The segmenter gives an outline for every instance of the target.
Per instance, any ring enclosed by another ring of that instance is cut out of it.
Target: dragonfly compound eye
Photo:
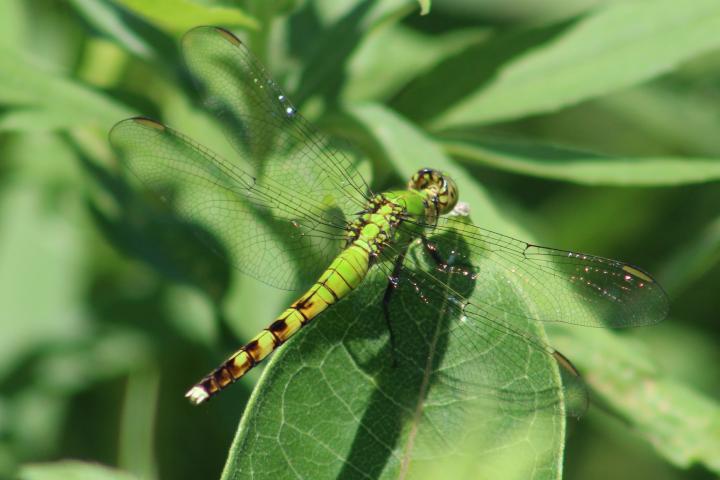
[[[452,178],[438,170],[428,168],[424,168],[415,173],[408,183],[408,188],[413,190],[426,191],[429,196],[438,198],[436,203],[440,214],[446,214],[453,210],[457,203],[459,195],[457,186]]]

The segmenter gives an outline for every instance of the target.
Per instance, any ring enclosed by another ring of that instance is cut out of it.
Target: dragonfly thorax
[[[346,232],[347,245],[354,243],[359,244],[373,256],[379,255],[386,243],[394,241],[397,228],[407,214],[407,210],[403,202],[396,202],[385,194],[380,194],[373,197],[364,211],[353,221],[349,223]]]

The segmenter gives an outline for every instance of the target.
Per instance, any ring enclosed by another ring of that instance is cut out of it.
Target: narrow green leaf
[[[313,29],[312,34],[298,35],[296,48],[300,51],[303,68],[298,90],[294,95],[294,101],[300,105],[315,94],[325,95],[332,102],[336,102],[336,93],[344,81],[347,74],[346,69],[354,51],[359,48],[364,37],[379,28],[386,28],[398,22],[412,11],[412,5],[402,0],[392,0],[381,2],[367,2],[354,0],[353,2],[322,2],[316,8],[315,4],[307,4],[308,14],[319,24]]]
[[[690,287],[704,274],[720,263],[720,216],[712,222],[696,237],[689,240],[688,244],[679,248],[675,254],[667,260],[661,277],[667,279],[666,287],[677,294],[681,291]]]
[[[388,100],[397,93],[414,78],[421,77],[441,60],[460,51],[488,36],[487,30],[471,29],[450,32],[443,34],[427,35],[411,29],[401,24],[383,25],[368,32],[359,46],[353,53],[346,68],[347,78],[343,84],[342,99],[347,102]]]
[[[125,470],[132,472],[140,478],[149,479],[158,478],[154,445],[155,431],[157,424],[157,417],[160,377],[157,367],[150,365],[129,374],[126,388],[118,442],[118,465]]]
[[[129,25],[125,24],[116,8],[111,4],[98,0],[71,0],[76,9],[94,26],[101,32],[116,40],[120,44],[125,46],[127,50],[143,58],[148,58],[152,56],[153,52],[153,47],[147,44],[144,39],[131,30]]]
[[[0,45],[10,45],[17,44],[21,39],[26,22],[27,14],[23,6],[22,0],[6,0],[0,3]]]
[[[434,122],[435,127],[446,127],[464,124],[490,123],[554,110],[636,84],[670,71],[682,62],[720,46],[720,4],[714,0],[698,0],[688,3],[671,0],[655,0],[651,1],[620,3],[598,10],[571,27],[559,38],[524,55],[502,67],[490,83],[472,93],[467,99],[451,107]],[[467,75],[475,75],[468,70]]]
[[[13,131],[38,132],[58,130],[67,126],[68,118],[65,112],[51,109],[41,108],[21,108],[17,109],[11,109],[0,116],[0,131]]]
[[[68,128],[80,125],[95,125],[106,131],[119,119],[131,115],[132,111],[108,96],[89,87],[56,71],[34,63],[14,51],[3,49],[0,53],[0,103],[30,108],[30,110],[23,113],[18,113],[3,122],[5,127],[29,129]],[[28,123],[34,119],[41,123],[39,128]]]
[[[450,51],[430,70],[417,77],[392,100],[393,108],[409,118],[424,125],[429,123],[455,105],[460,105],[470,97],[496,80],[498,71],[532,49],[536,49],[563,34],[568,27],[568,22],[558,24],[544,25],[518,30],[502,31],[477,38],[457,52]]]
[[[160,27],[168,32],[178,34],[198,25],[209,25],[216,24],[249,28],[254,29],[259,27],[256,20],[237,7],[214,6],[191,0],[155,0],[150,2],[141,0],[115,0],[120,4]]]
[[[420,14],[422,15],[426,15],[430,12],[431,4],[431,0],[418,0],[421,10]]]
[[[72,339],[87,328],[88,319],[81,300],[84,286],[82,274],[87,252],[79,230],[70,219],[77,216],[79,205],[63,206],[62,216],[48,209],[44,195],[48,193],[40,188],[25,188],[18,182],[11,188],[5,188],[0,199],[0,262],[3,266],[0,270],[0,302],[3,306],[0,316],[0,379],[11,372],[24,357],[51,339],[56,342]],[[70,162],[74,160],[59,141],[46,142],[36,137],[34,146],[24,146],[30,152],[40,156],[35,161],[42,161],[43,165],[23,165],[26,169],[47,175],[51,182],[58,182],[58,167],[47,169],[48,158],[58,162]],[[6,146],[2,152],[21,159],[18,150],[12,150]],[[38,296],[43,298],[42,302],[37,301]],[[26,158],[29,164],[33,158]]]
[[[488,140],[482,140],[467,136],[447,139],[442,141],[442,146],[447,153],[461,160],[516,173],[589,185],[622,186],[639,186],[650,187],[693,184],[720,180],[720,158],[645,157],[639,158],[621,158],[550,145]]]
[[[30,464],[23,466],[17,480],[135,480],[138,478],[127,473],[97,464],[77,461],[60,461],[52,463],[42,463]]]
[[[664,375],[658,369],[641,344],[631,338],[620,337],[608,331],[592,329],[570,329],[564,326],[554,325],[549,331],[553,339],[566,352],[572,355],[581,371],[592,372],[585,377],[593,390],[639,434],[643,436],[664,458],[681,468],[688,468],[695,464],[701,464],[716,473],[720,473],[720,404],[679,381]]]
[[[651,135],[656,145],[672,151],[689,152],[702,156],[720,156],[720,136],[716,135],[720,128],[720,119],[717,114],[715,102],[701,91],[678,91],[669,81],[670,85],[659,82],[655,82],[603,97],[593,103],[612,115],[623,120],[624,128],[628,129],[627,124],[633,127],[631,131],[637,131]],[[606,140],[601,136],[600,141]]]

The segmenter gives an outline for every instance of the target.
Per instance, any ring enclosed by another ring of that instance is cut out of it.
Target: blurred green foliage
[[[160,118],[229,158],[233,150],[203,112],[177,52],[180,34],[195,24],[218,23],[242,36],[307,117],[332,134],[351,139],[369,157],[374,188],[400,186],[418,164],[449,169],[467,185],[462,193],[479,225],[539,242],[629,260],[657,274],[673,301],[670,318],[659,327],[619,333],[581,328],[548,328],[549,338],[582,369],[596,404],[581,422],[569,421],[564,470],[566,478],[714,478],[720,471],[720,363],[717,286],[720,282],[720,134],[720,6],[715,0],[671,1],[524,0],[370,1],[257,1],[3,0],[0,11],[0,476],[28,479],[85,478],[217,478],[225,464],[231,440],[258,373],[249,376],[206,408],[193,410],[182,396],[186,387],[269,321],[292,297],[237,274],[203,248],[158,205],[132,193],[105,139],[114,122],[137,113]],[[83,462],[104,463],[117,471]]]

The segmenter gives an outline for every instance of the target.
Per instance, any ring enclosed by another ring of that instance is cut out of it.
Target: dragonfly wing
[[[369,188],[356,168],[356,161],[334,146],[328,137],[315,130],[300,114],[243,43],[229,31],[215,27],[197,27],[183,37],[183,52],[188,68],[197,84],[207,108],[218,117],[228,139],[241,156],[254,164],[258,177],[267,184],[275,185],[297,196],[299,201],[311,201],[324,204],[335,204],[346,217],[364,208]]]
[[[473,275],[484,298],[471,297],[469,310],[509,324],[525,321],[556,322],[585,326],[618,328],[651,325],[664,319],[668,311],[668,299],[662,288],[648,273],[637,267],[615,260],[586,254],[543,247],[525,242],[472,225],[461,219],[449,217],[440,220],[430,239],[430,245],[455,273]],[[460,229],[467,244],[467,252],[461,253],[445,240],[441,232]],[[519,304],[529,305],[533,308],[518,308]],[[502,292],[511,289],[511,295]]]
[[[432,259],[425,255],[422,244],[412,244],[405,259],[404,267],[397,281],[390,305],[390,321],[394,328],[401,326],[403,331],[394,331],[401,365],[413,364],[413,370],[427,371],[430,387],[427,401],[431,404],[461,403],[461,414],[470,416],[465,421],[492,416],[491,412],[514,412],[518,418],[539,410],[555,415],[562,410],[564,388],[556,374],[554,350],[536,335],[538,326],[526,321],[512,323],[503,319],[482,314],[468,307],[471,299],[489,301],[495,292],[483,290],[476,277],[446,270],[438,270]],[[467,246],[459,232],[447,230],[439,235],[444,245],[452,245],[456,254],[467,253]],[[426,346],[415,359],[412,348],[417,344]],[[395,254],[389,246],[387,254]]]
[[[147,188],[168,203],[181,219],[196,227],[201,238],[210,236],[207,243],[215,249],[221,244],[225,251],[217,252],[242,271],[268,284],[285,289],[298,289],[307,280],[303,274],[315,277],[342,248],[344,217],[335,204],[322,204],[303,197],[298,197],[277,185],[264,183],[238,163],[225,160],[178,132],[153,120],[140,117],[122,121],[115,126],[110,134],[111,143],[122,161],[142,182]]]

